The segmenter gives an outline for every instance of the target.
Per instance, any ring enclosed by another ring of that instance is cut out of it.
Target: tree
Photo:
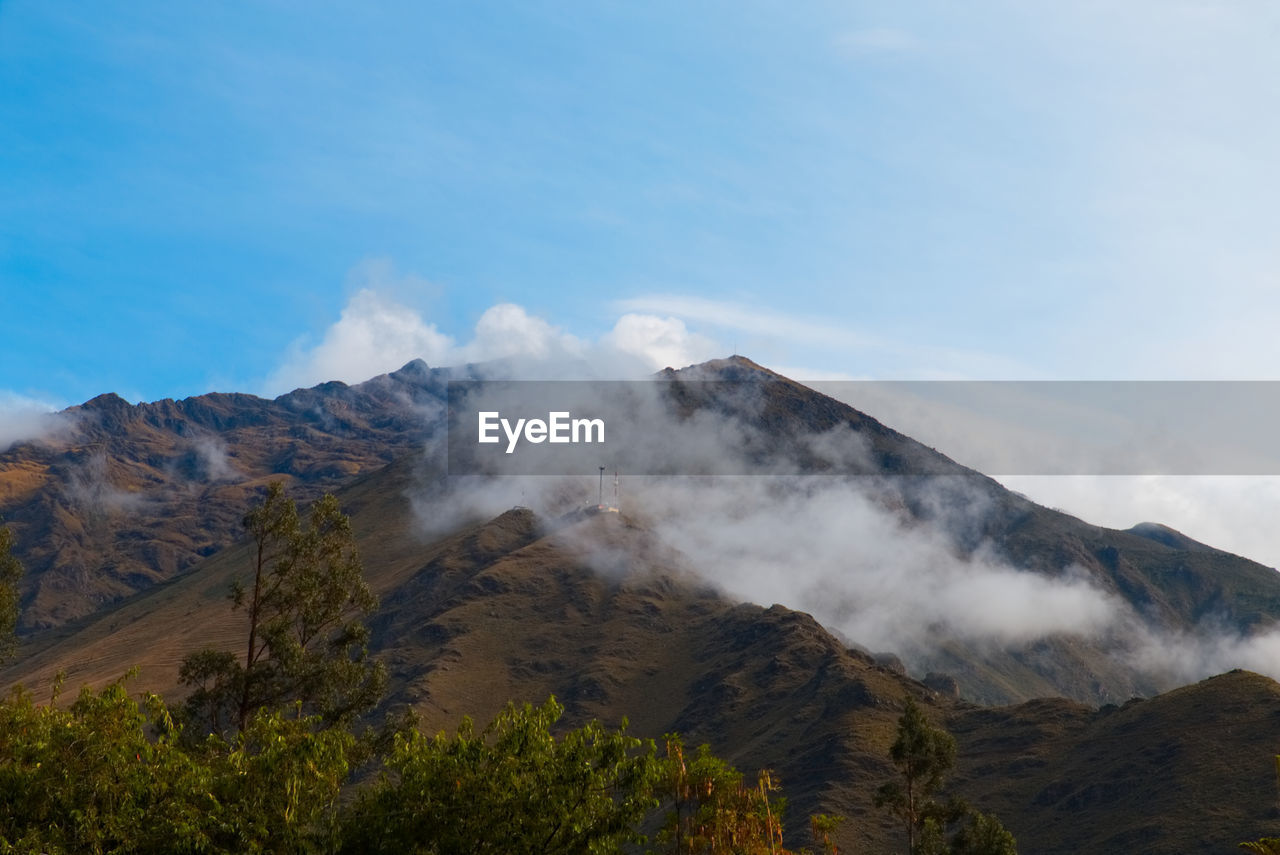
[[[338,799],[351,767],[355,738],[345,729],[321,726],[322,721],[279,710],[261,710],[252,717],[246,729],[238,734],[229,754],[218,745],[201,755],[210,767],[211,792],[221,810],[216,814],[218,822],[209,832],[213,849],[220,852],[280,853],[331,852],[336,833]]]
[[[952,855],[1017,855],[1016,841],[1014,837],[995,816],[976,812],[969,812],[967,821],[951,840],[949,851]]]
[[[183,747],[177,725],[160,699],[150,694],[140,706],[117,681],[97,693],[85,688],[71,707],[34,704],[30,695],[18,688],[0,702],[0,852],[176,854],[180,853],[289,853],[328,851],[337,797],[348,770],[353,737],[341,729],[319,729],[312,720],[263,711],[254,716],[229,750]]]
[[[898,724],[897,737],[890,750],[891,759],[900,772],[900,779],[885,784],[878,789],[875,798],[875,806],[889,809],[902,821],[907,838],[907,854],[914,855],[917,851],[917,835],[936,806],[932,796],[938,791],[955,762],[956,748],[954,738],[944,730],[932,727],[913,698],[908,697]]]
[[[899,771],[900,779],[885,784],[876,791],[875,805],[892,811],[903,822],[908,844],[907,855],[1017,855],[1015,839],[995,817],[972,810],[963,800],[953,798],[941,803],[935,798],[955,763],[956,747],[954,738],[944,730],[931,726],[914,698],[908,697],[898,724],[897,735],[889,754]],[[958,824],[958,828],[948,840],[948,829]]]
[[[16,634],[19,606],[19,599],[17,584],[22,574],[22,568],[19,562],[11,553],[13,542],[12,531],[6,526],[0,526],[0,664],[8,660],[16,650]]]
[[[188,719],[215,734],[243,733],[256,710],[282,709],[297,701],[305,714],[318,716],[325,725],[347,726],[377,703],[385,684],[385,668],[367,657],[368,630],[359,620],[377,605],[366,583],[349,521],[330,493],[313,504],[305,524],[300,520],[294,501],[285,495],[282,483],[272,483],[263,502],[246,513],[243,523],[250,536],[251,576],[247,584],[237,579],[231,590],[232,609],[247,613],[246,641],[242,659],[231,652],[208,648],[183,659],[179,680],[193,689],[186,707]]]
[[[782,815],[785,809],[785,799],[772,795],[781,788],[770,770],[761,770],[754,786],[748,785],[740,771],[712,754],[708,745],[701,745],[692,758],[686,756],[682,741],[677,734],[669,734],[666,739],[666,757],[663,762],[662,788],[659,792],[665,802],[671,805],[658,836],[662,855],[790,855],[783,845]]]
[[[594,721],[557,739],[550,730],[564,710],[552,697],[542,707],[508,705],[480,735],[466,718],[453,736],[441,733],[429,738],[414,727],[398,735],[381,779],[358,800],[343,822],[343,853],[423,853],[427,855],[467,855],[537,853],[544,855],[602,855],[621,852],[624,844],[644,840],[637,830],[645,816],[658,805],[653,793],[658,772],[653,743],[627,736],[624,727],[612,732]]]

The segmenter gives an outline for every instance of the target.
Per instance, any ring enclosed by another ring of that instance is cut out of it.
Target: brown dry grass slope
[[[508,700],[539,702],[554,692],[567,706],[566,725],[596,717],[613,725],[629,716],[633,731],[652,738],[677,729],[693,743],[705,741],[749,773],[766,766],[779,773],[791,802],[791,828],[801,832],[809,812],[837,812],[850,817],[843,836],[849,851],[892,851],[897,829],[870,804],[873,790],[893,774],[886,753],[906,694],[921,696],[930,715],[956,732],[962,753],[955,789],[984,809],[996,811],[1019,837],[1025,852],[1219,853],[1277,823],[1270,756],[1280,734],[1280,685],[1256,675],[1233,674],[1120,708],[1096,709],[1066,700],[1034,701],[1013,707],[985,708],[941,696],[840,643],[807,615],[784,608],[733,603],[706,587],[648,532],[619,514],[541,519],[523,508],[465,526],[440,539],[427,538],[408,496],[416,489],[418,463],[411,458],[359,479],[339,494],[360,539],[370,581],[383,602],[372,620],[375,647],[393,672],[388,707],[412,703],[431,727],[452,728],[465,713],[483,722]],[[244,628],[225,600],[230,579],[247,565],[243,547],[233,547],[178,578],[88,619],[37,636],[0,682],[19,681],[44,692],[58,669],[67,671],[70,685],[107,682],[136,664],[142,668],[135,685],[176,695],[176,664],[183,654],[211,644],[237,650]]]

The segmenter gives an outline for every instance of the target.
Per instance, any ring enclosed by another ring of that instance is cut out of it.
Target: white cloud
[[[432,365],[442,362],[452,350],[453,341],[415,311],[366,287],[357,292],[342,311],[340,319],[328,329],[319,344],[308,348],[303,341],[295,342],[281,367],[271,374],[265,385],[270,394],[333,380],[355,383],[399,367],[416,358],[422,358]]]
[[[776,341],[805,342],[845,350],[858,347],[883,346],[884,342],[870,336],[863,335],[848,327],[829,324],[816,319],[785,314],[770,308],[684,295],[641,295],[617,301],[616,305],[626,312],[655,312]]]
[[[64,495],[75,505],[88,514],[115,513],[136,514],[156,499],[140,491],[130,491],[118,487],[112,471],[121,467],[118,460],[113,462],[101,448],[93,452],[88,458],[74,464],[61,488]]]
[[[474,362],[518,358],[545,360],[560,357],[579,357],[585,352],[585,344],[579,339],[541,318],[531,315],[521,306],[510,303],[501,303],[488,308],[477,321],[472,341],[451,354],[453,362]]]
[[[981,550],[964,559],[941,529],[912,525],[854,483],[836,479],[743,477],[734,479],[655,483],[631,498],[640,513],[650,513],[660,536],[690,558],[691,565],[730,593],[766,605],[776,602],[807,611],[861,645],[909,654],[925,650],[945,637],[1018,644],[1056,634],[1093,635],[1117,620],[1117,603],[1080,574],[1068,573],[1053,578],[1017,571]],[[968,507],[956,509],[953,497],[938,502],[950,513],[968,513]]]
[[[5,390],[0,390],[0,452],[4,451],[19,442],[42,438],[57,430],[62,424],[62,420],[54,415],[57,408],[46,402]]]
[[[618,300],[614,305],[623,312],[651,312],[698,324],[701,329],[716,331],[722,340],[733,341],[733,351],[776,365],[784,362],[799,366],[785,373],[798,379],[850,377],[849,366],[857,376],[905,379],[1009,379],[1035,376],[1024,363],[980,351],[894,340],[860,331],[855,322],[836,323],[806,315],[788,314],[775,308],[679,294],[649,294]]]
[[[785,363],[796,367],[785,372],[800,379],[850,377],[846,366],[854,365],[862,376],[954,378],[1026,376],[1022,366],[983,353],[946,348],[911,346],[864,334],[849,326],[759,306],[677,294],[643,295],[613,302],[619,314],[611,329],[596,339],[582,338],[514,303],[498,303],[482,313],[468,339],[447,334],[412,305],[431,288],[423,280],[396,274],[387,261],[360,265],[352,278],[362,283],[342,311],[339,319],[318,338],[296,340],[262,388],[271,395],[332,380],[356,383],[395,369],[418,357],[435,366],[504,361],[504,369],[524,377],[631,377],[668,367],[681,367],[737,352],[773,365]]]
[[[1076,476],[1000,476],[1000,482],[1042,504],[1060,509],[1095,524],[1124,529],[1143,521],[1165,524],[1194,539],[1273,567],[1280,567],[1280,539],[1275,538],[1275,509],[1280,506],[1280,476],[1173,476],[1169,475],[1115,476],[1080,475]]]
[[[704,361],[720,355],[717,344],[709,338],[689,331],[684,322],[678,318],[631,312],[619,318],[612,331],[601,340],[603,344],[625,354],[635,356],[655,371],[668,367],[678,368]]]
[[[332,380],[354,383],[397,369],[417,357],[432,365],[456,365],[502,361],[504,371],[524,377],[634,377],[667,367],[680,367],[727,354],[712,338],[690,331],[681,319],[631,311],[619,317],[612,329],[595,341],[578,337],[513,303],[500,303],[490,307],[479,317],[469,340],[460,344],[417,311],[382,290],[366,286],[353,294],[338,320],[323,333],[318,343],[309,346],[305,339],[293,343],[282,363],[264,383],[265,392],[272,395]]]

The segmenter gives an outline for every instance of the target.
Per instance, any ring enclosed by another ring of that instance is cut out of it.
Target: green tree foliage
[[[139,706],[118,681],[96,694],[86,688],[70,708],[34,704],[30,695],[16,688],[0,705],[0,852],[91,853],[291,853],[324,851],[354,738],[341,730],[317,730],[315,722],[268,711],[256,715],[231,746],[210,744],[193,750],[180,745],[178,730],[160,698],[151,695]]]
[[[677,736],[668,738],[668,757],[658,760],[654,745],[593,722],[557,737],[552,731],[564,709],[552,699],[540,707],[509,705],[481,734],[466,719],[453,735],[426,736],[415,726],[402,727],[383,763],[384,773],[340,811],[338,801],[360,747],[351,732],[293,710],[260,709],[230,741],[213,733],[200,742],[186,738],[160,698],[149,694],[140,705],[119,681],[98,692],[85,688],[72,706],[39,705],[21,688],[0,701],[0,853],[155,855],[162,853],[428,853],[432,855],[615,855],[646,843],[643,829],[659,829],[656,852],[668,855],[784,855],[778,782],[766,771],[753,784],[703,746],[688,759]],[[813,817],[813,835],[827,855],[838,853],[832,838],[840,817]]]
[[[965,823],[951,840],[949,851],[952,855],[1017,855],[1016,841],[1013,835],[994,816],[971,811]]]
[[[875,804],[892,812],[903,824],[907,839],[907,855],[1016,855],[1016,840],[995,817],[971,810],[962,800],[952,798],[944,802],[936,798],[955,763],[956,747],[954,738],[944,730],[932,726],[915,700],[908,697],[898,727],[896,738],[890,750],[890,756],[899,772],[899,778],[880,787],[875,796]],[[949,829],[956,828],[948,838]]]
[[[336,807],[340,791],[347,776],[356,739],[344,729],[319,727],[318,719],[263,710],[254,716],[226,753],[215,743],[203,755],[213,771],[213,794],[224,809],[215,844],[219,851],[265,853],[328,852],[335,833]]]
[[[397,736],[382,779],[358,799],[344,823],[342,852],[358,853],[429,853],[433,855],[482,855],[486,853],[590,853],[596,855],[620,852],[625,843],[643,840],[636,829],[657,803],[652,793],[659,773],[653,745],[625,735],[625,728],[610,732],[595,722],[556,738],[550,731],[564,710],[553,698],[540,707],[509,705],[482,733],[476,734],[468,718],[451,737],[443,733],[429,738],[415,729]]]
[[[234,584],[231,597],[234,610],[247,613],[247,630],[243,654],[209,648],[186,657],[181,664],[180,681],[193,690],[186,706],[188,720],[208,733],[231,734],[245,729],[256,710],[282,709],[299,702],[306,713],[318,715],[325,724],[346,726],[377,703],[385,685],[385,669],[367,656],[368,630],[360,620],[377,605],[366,583],[348,517],[341,513],[336,498],[327,494],[313,505],[305,524],[279,482],[271,484],[265,500],[246,515],[243,522],[251,538],[251,579]]]
[[[954,738],[944,730],[932,727],[913,698],[908,697],[898,724],[897,735],[889,753],[901,777],[878,788],[875,798],[876,807],[889,809],[902,822],[907,838],[907,855],[917,855],[917,837],[928,819],[938,812],[939,806],[933,799],[955,762],[956,748]]]
[[[19,608],[17,584],[22,574],[22,568],[19,562],[11,553],[13,542],[12,531],[6,526],[0,526],[0,663],[7,661],[16,650],[16,632]]]

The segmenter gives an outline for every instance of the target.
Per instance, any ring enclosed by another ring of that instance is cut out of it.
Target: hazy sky
[[[271,394],[327,379],[360,380],[420,355],[433,362],[553,349],[613,348],[654,366],[740,352],[801,378],[1280,378],[1280,7],[1269,0],[1130,0],[1126,2],[675,2],[75,3],[0,0],[0,436],[31,409],[66,406],[110,390],[136,401],[230,389]]]

